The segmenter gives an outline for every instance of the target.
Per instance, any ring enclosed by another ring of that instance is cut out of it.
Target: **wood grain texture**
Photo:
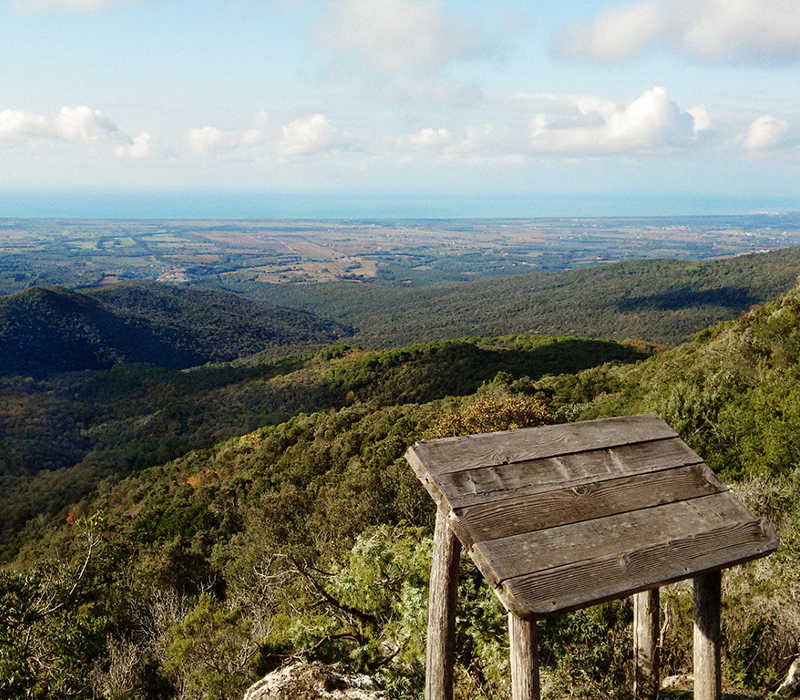
[[[601,480],[645,473],[703,462],[681,439],[673,438],[618,447],[605,448],[537,460],[444,473],[434,477],[438,488],[451,508],[463,508],[513,497],[533,495],[559,488],[576,488]]]
[[[531,534],[527,533],[476,543],[473,548],[475,555],[485,561],[496,578],[491,583],[498,583],[510,578],[559,567],[575,562],[589,563],[610,556],[619,557],[666,542],[684,540],[698,534],[723,527],[726,523],[742,523],[753,519],[752,514],[727,491],[690,500],[671,503],[656,507],[551,528]]]
[[[420,442],[407,449],[406,458],[440,510],[438,518],[448,522],[447,533],[456,534],[509,612],[524,620],[621,597],[769,554],[779,543],[773,527],[749,513],[665,422],[651,414]]]
[[[531,460],[612,446],[619,446],[638,442],[676,437],[676,433],[655,414],[595,420],[578,423],[546,426],[418,442],[411,448],[426,467],[431,476],[435,477],[442,473]]]
[[[623,597],[639,591],[691,577],[700,573],[729,566],[766,555],[777,547],[778,539],[772,527],[766,521],[755,520],[747,522],[727,524],[723,527],[627,552],[573,563],[504,580],[498,595],[508,609],[514,609],[520,616],[529,617],[576,609],[607,600]]]
[[[695,700],[719,700],[721,696],[720,635],[721,623],[721,571],[713,571],[694,578],[694,647],[693,652],[694,696]]]
[[[508,617],[510,649],[510,660],[512,683],[512,700],[540,700],[540,692],[537,624],[535,620],[526,620],[518,617],[513,612],[509,612]]]
[[[440,489],[428,472],[428,468],[418,455],[413,445],[406,450],[404,457],[411,467],[418,479],[428,492],[432,499],[438,506],[446,509],[450,508],[449,504],[443,495]]]
[[[519,496],[454,510],[457,531],[465,546],[485,540],[505,537],[607,516],[722,492],[728,490],[703,463],[685,467],[680,467],[631,477],[603,480],[579,486],[561,488],[526,496]]]
[[[448,525],[447,514],[440,508],[437,515],[434,538],[429,594],[428,623],[427,634],[425,700],[453,700],[453,672],[455,649],[455,613],[460,551],[462,546]]]
[[[634,651],[634,687],[633,692],[634,700],[656,700],[660,687],[659,648],[658,643],[659,637],[660,597],[658,588],[634,594],[634,603],[633,641]]]

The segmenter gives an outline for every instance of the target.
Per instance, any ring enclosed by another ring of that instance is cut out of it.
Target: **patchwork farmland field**
[[[800,244],[800,214],[742,216],[594,219],[590,218],[481,220],[191,221],[127,220],[0,220],[0,293],[8,293],[38,285],[57,284],[77,289],[95,287],[127,279],[147,279],[182,283],[229,280],[233,284],[276,284],[344,281],[410,286],[574,268],[637,258],[701,259],[726,257]]]

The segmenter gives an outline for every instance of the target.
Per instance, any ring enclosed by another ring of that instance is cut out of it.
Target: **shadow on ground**
[[[621,300],[616,307],[622,312],[630,312],[646,310],[674,310],[704,306],[716,306],[720,307],[742,309],[753,305],[761,300],[751,295],[750,290],[739,287],[726,286],[720,288],[697,291],[687,287],[676,289],[663,293],[637,297]]]

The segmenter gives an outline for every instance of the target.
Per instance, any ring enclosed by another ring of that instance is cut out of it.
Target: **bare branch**
[[[373,614],[367,613],[347,605],[334,598],[310,573],[305,565],[301,565],[294,557],[289,557],[298,572],[306,579],[323,599],[331,606],[348,615],[357,619],[363,623],[375,624],[379,621]]]
[[[53,604],[54,595],[51,596],[50,606],[38,613],[39,618],[43,618],[64,607],[77,590],[80,584],[83,579],[93,554],[95,548],[103,538],[100,535],[94,532],[91,527],[87,527],[87,550],[81,567],[69,591],[58,604]]]

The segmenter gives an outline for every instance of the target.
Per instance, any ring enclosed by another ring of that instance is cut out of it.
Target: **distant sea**
[[[688,216],[800,212],[800,196],[698,196],[682,194],[498,194],[364,193],[274,193],[189,191],[149,192],[82,191],[38,191],[0,192],[0,218],[167,219],[365,219],[595,217]]]

